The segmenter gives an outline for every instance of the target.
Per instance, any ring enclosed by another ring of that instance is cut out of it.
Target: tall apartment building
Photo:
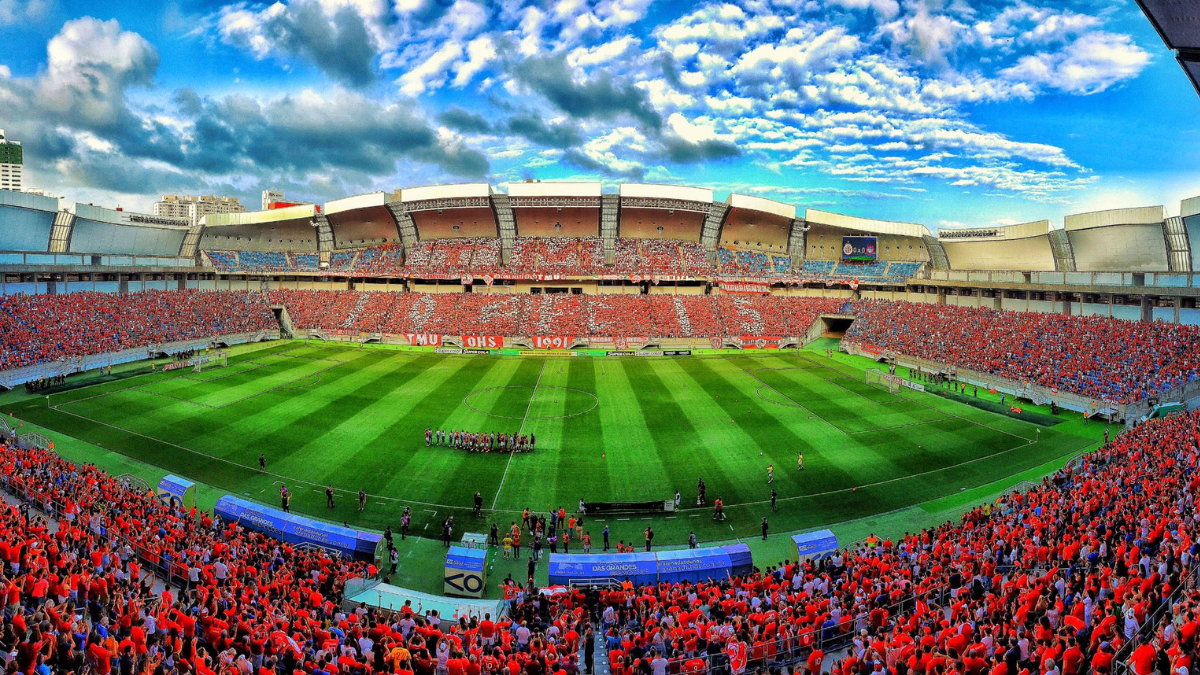
[[[226,213],[240,213],[248,211],[238,198],[232,197],[173,195],[163,195],[159,201],[155,202],[153,212],[155,216],[187,219],[194,224],[204,215]]]
[[[23,149],[20,142],[7,140],[3,129],[0,129],[0,189],[19,191],[23,190]]]

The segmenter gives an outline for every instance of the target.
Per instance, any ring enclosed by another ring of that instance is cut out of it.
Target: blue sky
[[[937,227],[1019,222],[1117,206],[1164,204],[1175,213],[1180,199],[1200,194],[1200,100],[1133,0],[776,0],[687,3],[646,0],[475,1],[469,0],[285,0],[263,3],[0,0],[0,128],[26,145],[27,184],[76,200],[144,209],[162,192],[234,194],[256,205],[258,191],[271,186],[314,201],[382,189],[466,180],[577,179],[691,184],[764,196],[798,205]]]

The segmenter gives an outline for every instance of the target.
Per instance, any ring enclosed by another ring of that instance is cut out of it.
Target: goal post
[[[192,370],[193,373],[201,373],[205,368],[220,367],[224,367],[228,365],[228,355],[224,352],[219,352],[211,356],[201,357],[196,359]]]
[[[878,369],[867,369],[865,376],[865,382],[869,385],[876,385],[885,387],[891,393],[898,393],[901,387],[900,382],[898,377],[888,375]]]

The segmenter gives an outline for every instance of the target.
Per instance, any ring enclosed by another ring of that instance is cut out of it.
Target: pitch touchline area
[[[531,393],[530,400],[527,406],[524,417],[517,433],[522,434],[531,409],[535,400],[536,394],[549,360],[544,360],[537,379]],[[508,460],[494,499],[491,510],[496,512],[496,506],[503,489],[512,461],[513,457],[516,453],[510,451]]]
[[[938,473],[946,470],[960,467],[984,460],[994,458],[1023,448],[1030,444],[1018,445],[1008,449],[955,464],[922,472],[908,474],[889,479],[847,488],[817,493],[811,493],[789,497],[777,498],[776,502],[785,502],[844,493],[863,488],[875,487],[913,478]],[[1077,455],[1083,454],[1086,449],[1095,446],[1099,443],[1094,441],[1081,449],[1064,453],[1054,459],[1060,458],[1068,454]],[[768,504],[771,500],[756,500],[758,501],[742,502],[729,507]],[[678,510],[683,511],[709,510],[702,507],[689,507]]]
[[[59,412],[156,442],[202,457],[247,470],[254,473],[278,478],[288,482],[301,484],[323,489],[327,484],[301,479],[270,471],[261,471],[255,468],[131,430],[60,409]],[[939,473],[1003,455],[1025,447],[1031,442],[988,455],[922,472],[830,491],[778,498],[776,502],[788,502],[815,497],[827,496],[894,483],[911,478]],[[452,509],[464,507],[368,493],[368,497],[393,502]],[[501,485],[497,490],[497,496],[490,511],[496,513],[521,513],[522,509],[499,509],[495,507],[504,482],[502,477]],[[728,508],[766,504],[770,500],[758,500],[727,505]],[[1077,455],[1098,444],[1094,441],[1081,449],[1054,457],[1058,459],[1068,454]],[[708,512],[705,507],[683,507],[678,512],[695,511]],[[335,492],[356,495],[358,491],[334,487]],[[1002,480],[1009,476],[1001,476],[995,480]]]
[[[219,410],[274,391],[308,388],[320,383],[321,374],[349,362],[335,359],[299,356],[282,353],[259,356],[239,363],[254,364],[256,367],[205,380],[201,380],[182,375],[176,378],[168,378],[159,381],[164,382],[180,379],[203,384],[254,371],[270,366],[258,360],[277,356],[287,358],[330,363],[334,364],[320,370],[292,379],[270,388],[259,391],[238,399],[216,406],[148,390],[142,387],[150,385],[136,384],[132,386],[58,404],[47,405],[52,409],[96,422],[101,423],[86,416],[71,413],[63,409],[66,406],[129,391],[135,391],[141,394],[156,396],[212,410]],[[292,386],[298,382],[314,377],[319,378],[312,385]],[[149,373],[138,377],[156,374]]]
[[[1027,445],[1033,445],[1036,441],[1015,433],[1011,432],[986,424],[948,412],[922,402],[914,396],[905,395],[902,397],[926,409],[935,411],[949,416],[949,418],[956,418],[968,423],[987,428],[1000,433],[1022,439],[1027,441]],[[806,356],[800,354],[799,358],[814,364],[818,367],[829,369],[843,377],[847,377],[845,373],[835,368],[809,360]]]

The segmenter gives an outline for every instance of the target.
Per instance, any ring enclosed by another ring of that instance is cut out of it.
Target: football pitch
[[[639,541],[648,523],[660,533],[655,543],[679,545],[691,530],[704,542],[758,535],[762,517],[769,517],[772,533],[815,527],[902,509],[992,483],[1073,455],[1095,445],[1095,433],[1082,433],[1077,422],[1041,426],[936,395],[903,389],[894,394],[864,381],[865,360],[815,349],[708,357],[599,358],[555,356],[461,356],[376,348],[353,348],[301,342],[284,342],[231,357],[227,367],[145,374],[50,395],[0,402],[19,418],[241,496],[277,507],[281,483],[294,490],[293,510],[358,526],[397,529],[403,506],[413,507],[414,534],[437,537],[443,517],[455,514],[459,532],[485,532],[492,521],[506,527],[526,507],[539,511],[562,506],[572,513],[581,498],[590,502],[666,500],[681,492],[681,511],[655,516],[600,516],[587,529],[611,527],[613,540]],[[525,454],[477,453],[425,445],[425,428],[536,434],[537,451]],[[727,521],[713,522],[710,507],[696,506],[696,483],[703,476],[710,502],[719,496],[726,504]],[[475,491],[484,495],[484,519],[469,514]],[[329,483],[337,489],[338,507],[326,509],[324,490]],[[359,514],[354,500],[360,488],[370,495],[366,510]],[[770,511],[771,488],[778,494],[778,512]],[[774,482],[767,484],[767,465],[774,465]],[[259,454],[266,456],[266,471],[258,471]],[[804,453],[804,470],[797,470],[797,453]]]

